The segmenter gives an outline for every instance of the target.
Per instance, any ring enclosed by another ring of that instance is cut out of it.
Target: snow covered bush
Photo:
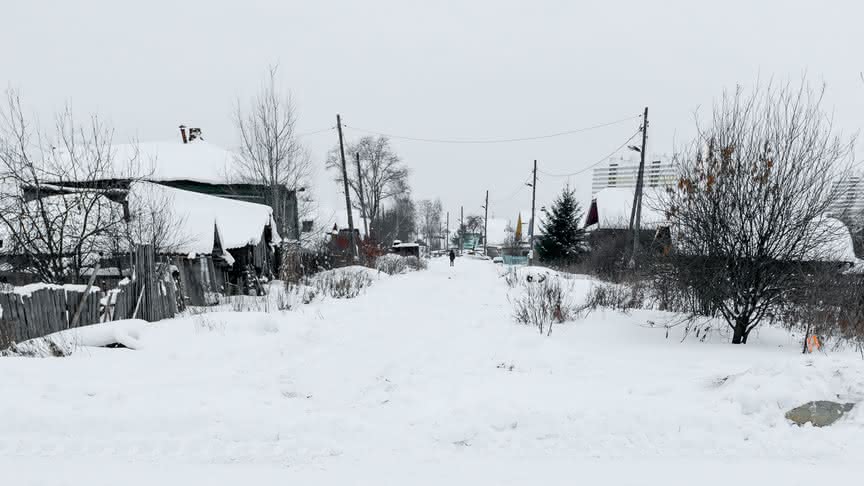
[[[631,282],[628,284],[613,284],[603,283],[592,286],[587,295],[584,304],[581,306],[580,311],[590,311],[602,308],[616,310],[626,313],[635,308],[645,308],[648,298],[642,285],[638,282]]]
[[[504,272],[503,277],[509,288],[513,289],[518,285],[519,281],[519,277],[515,267],[511,266]]]
[[[536,327],[541,334],[551,334],[553,324],[566,322],[575,318],[577,314],[577,309],[573,297],[572,281],[552,275],[531,281],[523,280],[514,297],[508,297],[514,308],[514,318],[518,322]]]
[[[392,254],[387,254],[378,258],[376,262],[376,269],[389,275],[392,275],[404,273],[408,268],[406,259],[400,255]]]
[[[411,256],[409,257],[405,257],[406,263],[409,268],[416,271],[423,270],[427,269],[427,264],[426,260],[418,257]]]
[[[317,288],[309,284],[310,280],[314,277],[304,277],[301,281],[297,283],[289,281],[284,282],[284,288],[279,293],[279,297],[277,297],[277,307],[281,310],[290,310],[300,304],[307,305],[313,302],[320,293]]]
[[[210,313],[196,314],[193,320],[194,329],[196,333],[213,333],[224,334],[226,330],[227,324],[225,321]]]
[[[405,273],[409,270],[425,270],[427,267],[427,263],[424,259],[412,256],[406,257],[394,254],[387,254],[378,258],[376,262],[376,269],[389,275],[393,275]]]
[[[50,337],[45,337],[29,340],[19,344],[13,343],[6,349],[0,351],[0,357],[34,357],[38,358],[57,357],[66,357],[72,354],[75,346],[73,341],[66,339]]]
[[[823,343],[832,341],[834,347],[840,348],[850,345],[860,351],[864,351],[864,275],[855,270],[843,274],[824,268],[799,277],[804,280],[790,294],[788,304],[772,317],[788,330],[799,333],[802,337],[802,352],[807,350],[806,342],[810,336],[815,336]]]
[[[304,283],[316,289],[318,295],[341,299],[348,299],[356,297],[372,284],[373,281],[366,268],[353,268],[349,267],[320,273],[306,279]]]

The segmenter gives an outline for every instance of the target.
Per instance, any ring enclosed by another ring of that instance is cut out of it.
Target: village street
[[[287,479],[307,484],[450,484],[571,483],[645,484],[662,477],[665,484],[710,484],[803,483],[848,475],[864,451],[864,414],[860,410],[830,429],[797,428],[784,421],[783,411],[804,401],[863,389],[864,375],[855,353],[802,357],[790,336],[767,328],[744,348],[718,342],[685,341],[644,325],[663,316],[638,312],[630,316],[603,312],[555,328],[548,338],[513,322],[501,266],[461,257],[451,269],[443,258],[431,261],[429,270],[394,276],[378,275],[366,294],[351,300],[323,300],[287,312],[259,313],[214,312],[150,324],[136,333],[142,349],[80,348],[69,358],[0,359],[0,468],[8,484],[283,484]],[[576,275],[572,281],[574,291],[584,293],[592,282]]]

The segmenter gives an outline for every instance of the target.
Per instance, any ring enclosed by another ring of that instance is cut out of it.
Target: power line
[[[513,192],[506,196],[502,198],[492,200],[491,203],[500,203],[511,199],[523,191],[527,186],[528,180],[527,178],[522,182],[521,182],[517,188]]]
[[[641,129],[638,130],[622,144],[613,150],[613,151],[597,161],[573,173],[561,174],[555,174],[546,172],[538,169],[539,172],[547,176],[560,178],[576,176],[591,169],[612,157],[616,153],[623,148],[641,133]]]
[[[329,131],[336,129],[336,126],[332,126],[330,127],[313,131],[301,133],[294,135],[297,137],[302,137],[309,136]]]
[[[638,115],[614,121],[597,125],[543,135],[525,137],[501,139],[442,139],[413,137],[397,135],[346,125],[344,127],[350,129],[375,135],[396,139],[421,142],[449,144],[484,144],[507,143],[538,140],[574,134],[587,131],[610,126],[640,118],[642,115]]]

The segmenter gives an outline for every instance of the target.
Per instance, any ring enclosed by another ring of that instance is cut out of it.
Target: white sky
[[[68,100],[80,116],[96,111],[112,122],[119,142],[134,137],[146,141],[176,138],[179,123],[202,127],[206,140],[231,148],[236,139],[231,114],[236,99],[250,97],[262,80],[268,64],[279,63],[283,86],[292,90],[300,110],[299,132],[334,126],[337,111],[347,125],[418,138],[507,138],[539,135],[599,124],[639,114],[645,105],[650,107],[649,151],[666,153],[693,134],[693,112],[736,84],[752,85],[758,78],[799,79],[805,70],[812,82],[827,84],[827,107],[834,110],[836,126],[851,134],[861,129],[864,94],[861,22],[864,5],[856,1],[623,1],[513,1],[509,0],[316,2],[195,0],[167,1],[77,0],[73,1],[3,0],[0,34],[0,80],[22,91],[27,105],[44,119]],[[490,189],[492,215],[515,218],[516,210],[530,208],[530,190],[512,194],[529,175],[532,159],[538,159],[541,169],[551,173],[573,172],[603,157],[636,130],[638,120],[629,123],[564,137],[515,144],[449,145],[393,140],[394,147],[412,169],[415,198],[441,197],[454,220],[462,203],[467,213],[479,213],[485,189]],[[335,131],[304,138],[319,168],[314,192],[333,207],[345,200],[322,166],[326,152],[336,141]],[[538,205],[547,204],[568,180],[543,177],[539,185]],[[585,198],[589,195],[591,171],[569,180]],[[361,134],[345,130],[349,140]]]

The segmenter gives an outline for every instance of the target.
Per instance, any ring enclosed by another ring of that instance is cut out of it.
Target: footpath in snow
[[[780,331],[765,328],[745,346],[680,339],[645,324],[664,317],[655,313],[594,313],[584,319],[556,327],[549,338],[512,321],[506,286],[496,266],[487,261],[459,259],[453,269],[443,260],[433,261],[429,270],[391,277],[381,274],[367,293],[353,300],[324,300],[286,313],[209,313],[147,325],[136,336],[140,350],[82,348],[67,359],[0,358],[0,469],[7,484],[288,484],[596,484],[810,484],[834,480],[857,480],[864,451],[864,404],[829,429],[791,426],[782,416],[788,409],[810,400],[860,401],[864,392],[864,363],[854,352],[801,356],[798,342]],[[592,282],[577,278],[576,291],[586,292]]]

